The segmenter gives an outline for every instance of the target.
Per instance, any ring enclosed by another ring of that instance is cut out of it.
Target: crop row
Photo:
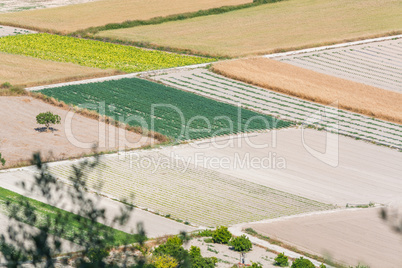
[[[214,59],[182,55],[151,50],[147,50],[134,47],[103,42],[41,33],[43,34],[36,34],[12,36],[8,36],[0,38],[0,51],[12,54],[24,55],[42,59],[63,62],[69,62],[85,66],[106,69],[115,69],[127,72],[135,72],[167,68],[204,63],[214,61]]]
[[[151,209],[162,214],[169,214],[173,217],[182,219],[195,224],[207,226],[228,225],[314,211],[330,209],[332,206],[246,181],[211,170],[193,166],[186,168],[174,159],[156,152],[148,151],[142,151],[134,157],[122,159],[117,156],[106,158],[88,177],[89,187],[95,187],[101,181],[103,185],[102,192],[119,198],[128,198],[133,192],[135,196],[135,205]],[[59,164],[51,167],[51,172],[60,178],[66,178],[72,169],[68,164]],[[158,166],[156,165],[162,162],[167,164]]]
[[[187,140],[266,129],[289,127],[292,123],[227,104],[216,101],[180,90],[137,78],[132,78],[96,83],[67,86],[42,90],[41,93],[50,96],[67,103],[97,111],[121,122],[155,131],[178,140]]]
[[[202,69],[188,71],[184,71],[180,74],[168,74],[152,77],[155,79],[172,86],[227,103],[234,104],[240,104],[244,107],[266,114],[272,115],[280,118],[294,121],[298,123],[305,123],[314,118],[319,118],[315,123],[316,127],[325,129],[329,131],[338,133],[373,142],[398,148],[402,148],[402,126],[357,114],[329,107],[284,95],[222,77]],[[325,116],[320,115],[324,112]]]
[[[402,48],[402,43],[400,39],[387,41],[352,47],[341,49],[326,50],[319,52],[288,56],[280,58],[278,60],[306,68],[332,74],[340,77],[345,78],[390,90],[401,91],[402,85],[402,66],[401,62],[402,58],[400,52]]]

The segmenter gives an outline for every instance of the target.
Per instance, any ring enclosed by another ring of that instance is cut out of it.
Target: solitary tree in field
[[[46,130],[48,131],[50,126],[50,124],[60,124],[60,120],[61,120],[60,116],[52,113],[52,112],[48,111],[50,112],[41,113],[36,116],[36,120],[38,124],[41,124],[46,126]]]

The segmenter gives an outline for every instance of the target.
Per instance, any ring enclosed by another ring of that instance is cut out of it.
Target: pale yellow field
[[[116,74],[118,72],[114,70],[105,70],[81,66],[70,63],[61,63],[33,58],[24,56],[7,54],[5,53],[0,53],[0,84],[7,82],[11,83],[12,85],[31,86],[61,82],[84,79],[85,78],[98,77]]]
[[[236,57],[237,56],[252,55],[268,53],[282,49],[286,50],[344,41],[350,39],[355,39],[385,35],[391,32],[402,30],[402,0],[354,0],[288,0],[272,4],[268,4],[217,15],[205,16],[182,21],[178,21],[161,24],[99,32],[98,36],[134,41],[147,42],[157,45],[181,49],[188,49],[201,54],[205,54]]]
[[[386,120],[393,122],[402,123],[402,94],[335,77],[266,58],[250,58],[248,59],[220,62],[213,65],[214,71],[228,77],[280,92],[293,96],[324,104],[329,104],[337,102],[340,108]]]
[[[250,0],[170,0],[102,0],[93,2],[48,9],[35,10],[4,14],[0,14],[0,24],[25,27],[37,30],[42,30],[46,29],[66,33],[97,26],[102,26],[111,23],[120,23],[129,20],[145,20],[157,17],[191,12],[224,6],[237,5],[252,2]]]

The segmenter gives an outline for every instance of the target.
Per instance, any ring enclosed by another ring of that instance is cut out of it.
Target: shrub
[[[1,83],[0,88],[10,88],[13,86],[8,82],[6,82],[2,84]]]
[[[260,263],[252,262],[252,265],[249,267],[254,268],[263,268],[261,264]]]
[[[314,264],[309,260],[302,257],[299,258],[294,260],[294,261],[291,266],[291,268],[315,268]]]
[[[156,268],[176,268],[178,265],[178,261],[174,258],[170,256],[166,255],[162,255],[164,256],[156,256],[152,258],[151,262],[154,266]]]
[[[232,234],[229,232],[227,227],[222,226],[220,227],[219,227],[213,232],[212,237],[214,243],[225,244],[227,244],[230,240],[232,238]]]
[[[193,236],[200,237],[212,237],[213,235],[213,231],[208,229],[207,229],[200,231]]]
[[[326,265],[322,264],[321,264],[319,268],[326,268]]]
[[[279,253],[275,259],[275,261],[274,265],[276,266],[285,267],[289,265],[288,258],[288,257],[283,254],[285,253]]]
[[[50,112],[41,113],[36,116],[36,120],[38,124],[42,124],[46,126],[47,130],[49,130],[50,123],[51,124],[60,124],[60,120],[61,120],[60,116],[52,113],[52,112],[48,111]]]
[[[172,237],[168,239],[166,243],[161,245],[154,250],[153,254],[157,256],[161,256],[166,255],[170,256],[174,258],[179,262],[186,259],[188,257],[188,253],[182,246],[182,242],[180,238],[176,237]]]
[[[6,162],[7,161],[3,158],[1,152],[0,154],[0,162],[2,166],[4,166]]]
[[[242,235],[242,236],[234,238],[230,241],[230,246],[232,246],[233,247],[235,251],[241,252],[248,251],[252,248],[252,244],[248,237],[247,237],[244,235]]]

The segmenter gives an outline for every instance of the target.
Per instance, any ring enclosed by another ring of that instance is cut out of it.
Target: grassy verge
[[[74,242],[74,238],[69,235],[75,230],[82,230],[84,226],[93,224],[90,220],[79,216],[69,212],[49,205],[27,197],[21,195],[16,193],[0,187],[0,207],[2,210],[6,210],[5,203],[7,202],[16,203],[20,200],[25,201],[35,208],[35,211],[39,218],[44,218],[49,217],[53,223],[57,216],[61,214],[65,218],[70,219],[66,223],[65,221],[63,226],[66,230],[61,237],[62,238]],[[116,246],[125,244],[129,243],[133,243],[137,241],[137,235],[129,234],[119,230],[114,229],[100,223],[96,223],[100,229],[113,234],[114,239],[114,243],[111,243],[110,246]],[[103,234],[99,234],[100,236]]]

